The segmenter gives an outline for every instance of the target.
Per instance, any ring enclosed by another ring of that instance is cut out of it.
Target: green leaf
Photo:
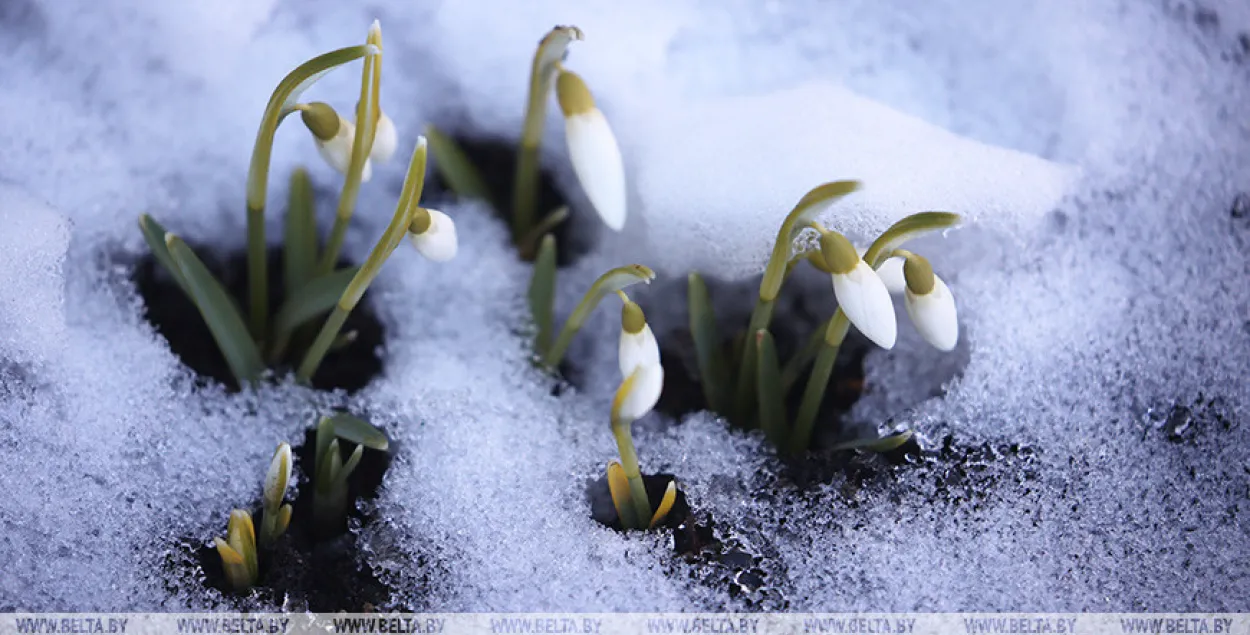
[[[345,484],[347,480],[359,464],[363,455],[364,445],[357,445],[347,461],[341,468],[337,475],[339,482]]]
[[[469,199],[477,199],[494,204],[491,193],[484,179],[462,148],[452,137],[444,134],[432,125],[426,125],[426,135],[434,166],[445,183],[459,197]]]
[[[171,274],[180,288],[190,297],[190,293],[181,272],[173,260],[165,243],[165,237],[168,232],[163,226],[146,214],[142,214],[139,218],[139,226],[145,240],[157,261]]]
[[[540,353],[549,347],[553,331],[555,286],[557,274],[557,250],[555,236],[548,234],[542,238],[535,261],[528,293],[531,314],[536,330],[534,345],[535,352]]]
[[[518,243],[518,249],[520,256],[523,260],[529,261],[533,259],[542,238],[567,219],[569,215],[569,208],[565,206],[560,206],[542,219],[528,232],[524,235]]]
[[[314,196],[307,171],[301,167],[294,170],[291,176],[288,208],[285,223],[284,248],[284,281],[288,306],[298,290],[313,278],[317,259],[317,230],[315,214]]]
[[[242,317],[220,284],[183,240],[172,234],[166,234],[165,242],[172,260],[180,271],[185,281],[189,294],[203,317],[234,375],[241,384],[258,380],[264,369],[260,353],[250,335]]]
[[[334,436],[375,450],[384,451],[388,449],[389,445],[388,439],[382,431],[362,419],[346,413],[336,413],[328,418],[332,424]]]
[[[835,450],[859,450],[880,453],[890,452],[902,446],[914,436],[914,431],[908,430],[900,433],[884,437],[857,439],[836,444],[830,449]]]
[[[730,388],[728,369],[725,362],[715,316],[706,284],[698,272],[691,272],[688,276],[688,303],[690,327],[695,348],[703,391],[709,409],[723,415],[727,414],[727,392]]]
[[[288,337],[298,327],[308,321],[333,309],[358,271],[360,267],[348,267],[324,276],[316,277],[291,294],[275,317],[274,327],[276,335]]]
[[[784,397],[774,339],[767,330],[760,330],[755,334],[758,357],[757,366],[757,384],[760,426],[769,440],[776,447],[783,447],[786,434],[786,417]]]
[[[327,449],[335,437],[335,427],[331,417],[323,416],[319,420],[316,429],[315,441],[316,445],[315,461],[319,463],[326,454]]]
[[[875,269],[885,261],[893,250],[905,242],[916,238],[926,233],[947,229],[958,225],[962,218],[957,214],[946,212],[922,212],[905,217],[898,221],[879,236],[865,253],[863,259]]]
[[[786,363],[782,372],[782,386],[784,391],[788,392],[798,380],[803,372],[819,352],[821,344],[824,340],[830,321],[820,324],[809,336],[802,348],[793,355]]]

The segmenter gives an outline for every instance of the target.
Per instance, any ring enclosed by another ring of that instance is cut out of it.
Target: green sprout
[[[334,528],[341,527],[347,512],[348,500],[348,479],[360,463],[365,447],[385,452],[390,444],[384,433],[363,420],[344,413],[340,413],[333,416],[320,418],[315,435],[316,450],[313,483],[314,491],[313,516],[315,525],[323,533],[333,533]],[[346,463],[342,459],[340,440],[356,444]]]
[[[575,26],[556,26],[540,41],[533,58],[523,125],[519,142],[511,202],[511,226],[513,242],[525,260],[536,257],[545,236],[568,217],[568,209],[562,206],[537,219],[540,158],[539,153],[550,95],[555,91],[566,125],[566,137],[570,162],[587,197],[606,225],[619,232],[626,220],[626,192],[623,162],[615,137],[581,77],[563,67],[569,45],[584,38],[582,31]],[[500,209],[502,201],[491,194],[482,175],[456,140],[429,125],[426,130],[436,169],[451,189],[460,197],[486,200]]]
[[[256,585],[259,579],[259,569],[254,528],[251,516],[246,510],[235,509],[230,513],[226,540],[218,537],[213,540],[223,564],[223,570],[232,589],[238,592],[243,592]]]
[[[880,347],[890,349],[895,343],[897,327],[890,293],[903,293],[908,313],[922,336],[939,350],[951,351],[957,342],[958,328],[953,297],[945,283],[935,276],[927,260],[898,246],[925,233],[957,226],[960,216],[944,212],[923,212],[903,218],[881,234],[861,256],[846,237],[819,224],[815,219],[840,198],[860,189],[857,181],[839,181],[822,184],[807,193],[782,223],[760,285],[757,301],[740,344],[729,348],[719,335],[708,289],[698,272],[691,272],[688,281],[689,320],[698,360],[700,380],[708,407],[738,425],[748,428],[759,427],[774,446],[793,456],[809,450],[814,423],[829,384],[837,354],[851,325]],[[839,307],[833,315],[813,332],[803,347],[782,365],[769,327],[775,304],[788,276],[803,260],[830,276]],[[888,451],[911,439],[911,431],[883,438],[842,440],[834,448]],[[787,398],[810,365],[811,369],[796,413],[787,413]],[[794,250],[795,244],[805,230],[814,230],[819,238],[819,249]]]
[[[259,544],[263,547],[267,547],[275,543],[286,530],[289,525],[293,511],[292,505],[282,503],[292,475],[292,456],[290,444],[283,442],[278,447],[273,456],[264,482],[262,494],[262,514]]]
[[[381,28],[376,21],[370,27],[366,43],[317,56],[294,69],[278,85],[267,104],[256,139],[247,180],[248,311],[246,321],[236,302],[185,242],[146,214],[139,217],[140,229],[154,256],[198,309],[239,385],[257,383],[268,366],[297,365],[296,380],[308,384],[328,352],[352,344],[354,333],[340,334],[343,324],[402,237],[409,233],[417,250],[431,260],[445,260],[455,255],[455,224],[439,211],[420,208],[418,203],[424,182],[427,143],[419,137],[391,224],[362,266],[334,269],[362,182],[369,179],[371,162],[388,160],[397,146],[394,124],[379,108],[382,47]],[[298,111],[326,162],[345,175],[334,221],[324,249],[319,249],[312,187],[305,169],[293,171],[283,237],[284,301],[276,312],[270,312],[264,219],[271,152],[276,129],[286,116]],[[300,95],[328,71],[362,57],[364,61],[355,125],[339,115],[330,105],[320,102],[300,103]],[[313,332],[314,321],[328,313],[320,330]]]
[[[653,510],[646,491],[631,433],[632,423],[649,413],[658,401],[663,387],[664,372],[660,360],[658,344],[647,322],[641,308],[622,291],[617,291],[623,302],[619,357],[620,370],[624,378],[615,395],[611,409],[610,426],[618,446],[620,461],[611,461],[607,468],[607,479],[614,506],[623,529],[650,529],[662,522],[670,511],[676,499],[676,481],[670,481],[658,507]]]

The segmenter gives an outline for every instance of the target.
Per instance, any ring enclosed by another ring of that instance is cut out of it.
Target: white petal
[[[895,256],[888,259],[879,266],[876,270],[877,274],[891,294],[902,294],[906,287],[905,278],[903,268],[905,259],[901,257]]]
[[[846,274],[832,274],[832,278],[835,295],[840,306],[850,322],[869,339],[882,348],[889,349],[893,347],[897,333],[897,325],[889,292],[874,270],[865,262],[861,260],[855,269]]]
[[[419,253],[429,260],[437,262],[445,262],[454,258],[458,250],[458,243],[455,225],[450,217],[438,210],[428,209],[432,221],[426,231],[420,234],[409,234],[409,238]]]
[[[641,366],[633,370],[634,378],[630,392],[625,396],[618,409],[617,416],[624,421],[633,421],[641,418],[650,412],[658,401],[662,391],[664,374],[662,366],[658,364]]]
[[[944,351],[953,350],[957,344],[959,331],[956,308],[953,296],[946,284],[938,277],[934,275],[934,287],[929,294],[917,295],[908,289],[905,294],[905,307],[912,321],[923,338],[937,349]]]
[[[590,201],[607,226],[618,231],[623,228],[626,218],[626,191],[622,157],[614,136],[601,111],[593,109],[566,118],[566,135],[571,163],[578,178]]]
[[[622,329],[619,344],[619,364],[622,377],[627,377],[639,366],[660,365],[660,355],[657,341],[648,323],[638,334],[631,334]]]
[[[393,122],[385,113],[381,113],[376,125],[374,141],[370,154],[371,161],[386,163],[394,154],[397,147],[397,132]]]
[[[341,174],[346,174],[350,165],[355,129],[353,125],[345,120],[341,120],[338,133],[328,141],[316,140],[316,144],[323,159],[333,168]],[[371,161],[366,159],[362,173],[362,182],[368,182],[371,177]]]

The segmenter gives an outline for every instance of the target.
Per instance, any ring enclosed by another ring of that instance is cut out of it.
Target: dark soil
[[[349,508],[343,526],[331,528],[316,527],[312,521],[314,487],[308,476],[314,463],[315,430],[306,431],[303,444],[293,449],[297,473],[301,475],[298,495],[293,504],[294,511],[290,526],[271,551],[261,553],[261,581],[254,591],[266,606],[280,606],[293,603],[302,609],[316,612],[331,611],[368,612],[389,602],[392,591],[377,578],[361,556],[357,544],[356,532],[348,532],[349,527],[360,528],[370,525],[374,518],[358,509],[355,501],[375,499],[393,455],[366,448],[359,465],[349,478]],[[205,585],[231,597],[239,597],[230,588],[215,547],[209,541],[195,552],[195,563],[204,573]],[[260,525],[261,508],[258,500],[252,511],[256,527]],[[341,442],[344,461],[354,449],[353,444]]]
[[[205,382],[214,381],[236,392],[239,387],[199,311],[168,274],[149,253],[134,268],[134,281],[146,307],[146,318],[168,342],[172,352]],[[383,370],[379,351],[383,341],[383,328],[370,306],[370,293],[366,292],[363,299],[347,319],[341,333],[357,332],[356,340],[341,350],[329,352],[312,379],[312,386],[319,390],[343,389],[350,394],[362,388]],[[229,254],[224,260],[213,258],[214,250],[200,246],[192,247],[235,300],[246,299],[248,292],[246,253],[241,251]],[[285,290],[282,283],[282,259],[280,249],[275,248],[268,251],[269,301],[271,313],[282,307]],[[289,349],[302,353],[324,317],[310,322],[315,325],[301,347],[299,336]],[[275,371],[282,373],[293,370],[301,359],[288,353],[288,358]],[[339,261],[338,268],[352,266],[348,261]]]
[[[539,192],[535,215],[535,222],[561,206],[570,205],[570,215],[551,232],[557,240],[557,263],[561,268],[572,264],[594,247],[599,229],[599,221],[593,210],[574,208],[567,197],[561,192],[549,171],[540,168]],[[511,207],[515,174],[517,147],[513,142],[495,138],[463,136],[453,137],[479,171],[492,195],[490,203],[502,220],[510,225],[512,217]],[[447,189],[438,172],[434,169],[431,180],[426,181],[430,199],[449,198],[456,196]]]

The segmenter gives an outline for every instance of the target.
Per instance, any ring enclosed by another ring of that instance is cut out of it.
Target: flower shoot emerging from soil
[[[607,479],[612,500],[623,529],[649,529],[663,521],[676,499],[676,481],[669,482],[659,506],[653,512],[645,487],[631,433],[632,423],[649,413],[659,399],[663,386],[664,371],[660,361],[659,347],[640,307],[631,301],[624,292],[617,290],[624,303],[622,309],[622,327],[619,345],[619,365],[624,380],[616,393],[612,406],[610,424],[620,455],[620,461],[611,461],[607,468]]]

